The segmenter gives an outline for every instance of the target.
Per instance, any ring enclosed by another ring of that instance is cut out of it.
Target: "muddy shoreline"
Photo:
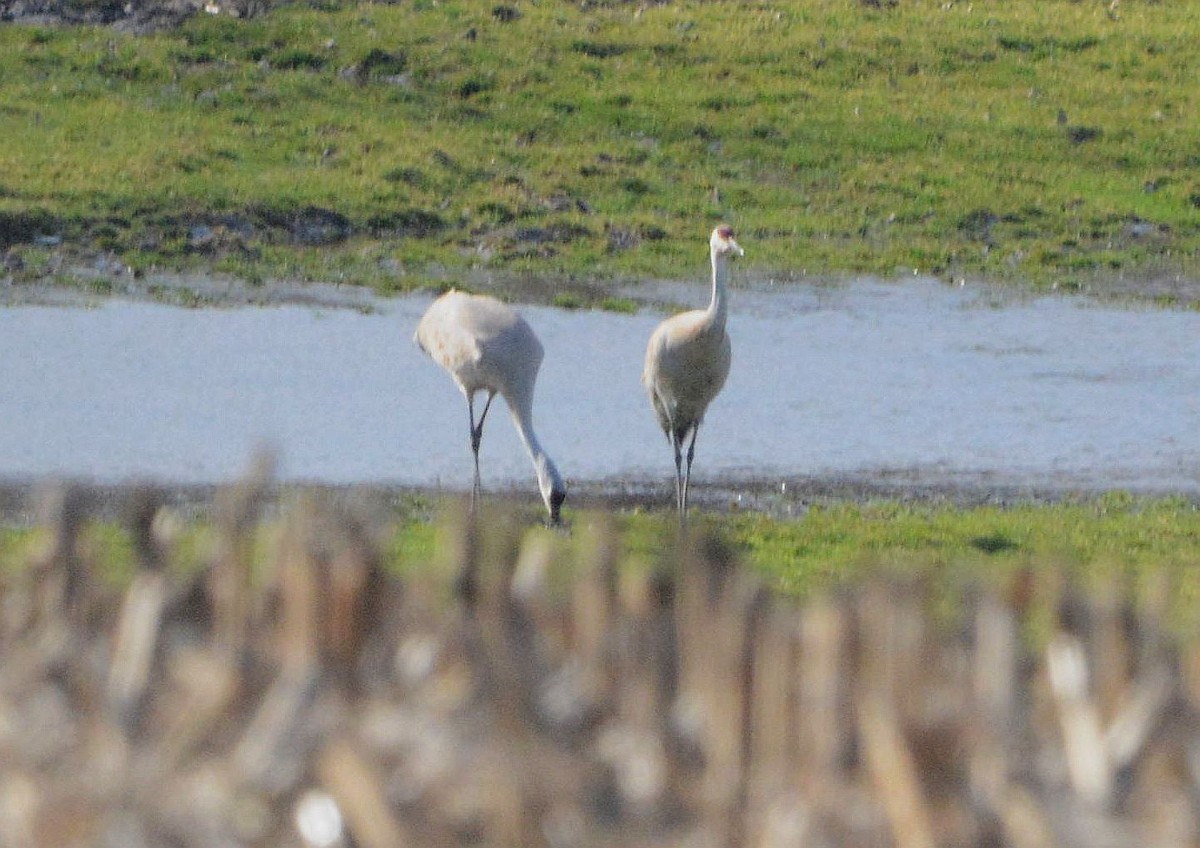
[[[412,290],[386,296],[367,286],[345,283],[266,279],[252,284],[234,277],[202,271],[136,273],[115,259],[98,256],[90,262],[59,262],[59,276],[19,281],[0,268],[0,306],[91,306],[114,299],[193,308],[228,308],[274,306],[295,306],[370,311],[398,297],[411,296]],[[525,305],[553,305],[556,297],[568,292],[582,303],[598,303],[611,296],[626,299],[641,307],[674,309],[680,305],[679,292],[693,289],[695,279],[569,280],[500,271],[478,270],[449,275],[439,285],[490,294]],[[1103,304],[1191,309],[1200,309],[1200,280],[1166,272],[1146,270],[1097,276],[1068,290],[1035,290],[1016,283],[976,279],[945,280],[923,276],[948,287],[968,287],[985,290],[998,301],[1053,295],[1077,297]],[[800,275],[767,269],[745,268],[737,274],[733,287],[758,291],[786,290],[798,286],[839,286],[863,278],[857,275]],[[898,278],[879,282],[901,286],[912,280]]]
[[[866,504],[884,502],[969,509],[984,506],[1049,505],[1094,500],[1114,490],[1074,485],[1069,481],[1042,481],[1037,484],[938,481],[888,480],[889,471],[874,477],[862,474],[780,480],[707,481],[694,484],[691,499],[695,509],[717,514],[752,512],[779,518],[798,518],[813,506],[846,503]],[[47,478],[36,480],[0,479],[0,522],[8,526],[31,526],[40,522],[51,496],[68,488],[79,498],[85,513],[100,519],[121,521],[128,518],[147,491],[185,520],[211,518],[218,495],[237,483],[187,484],[140,481],[102,483],[64,478]],[[371,483],[343,484],[283,482],[269,486],[266,505],[269,510],[302,495],[316,495],[381,518],[424,506],[433,510],[455,501],[465,501],[469,493],[461,490]],[[593,510],[610,511],[644,510],[670,512],[675,500],[669,481],[626,480],[587,482],[571,486],[565,516]],[[513,485],[485,492],[485,503],[505,505],[528,512],[532,520],[541,515],[540,501],[523,487]],[[1134,498],[1182,497],[1200,506],[1200,492],[1132,491]]]

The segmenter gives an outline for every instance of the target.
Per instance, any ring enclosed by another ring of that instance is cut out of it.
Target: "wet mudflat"
[[[708,484],[800,485],[822,479],[886,485],[1194,492],[1200,491],[1200,312],[1097,304],[1081,298],[1023,298],[917,279],[903,282],[738,287],[729,319],[735,360],[727,387],[711,408],[697,446],[696,475]],[[237,475],[261,445],[277,451],[283,480],[464,489],[471,483],[465,403],[451,381],[412,345],[412,331],[431,296],[374,301],[370,309],[304,305],[190,309],[127,300],[0,308],[0,479],[66,476],[108,483],[150,478],[169,484],[213,484]],[[648,307],[635,315],[523,307],[546,349],[534,413],[539,436],[568,480],[582,487],[668,485],[672,461],[639,382],[645,339],[664,313]],[[498,488],[533,486],[531,468],[501,406],[493,409],[481,451],[486,484]],[[708,296],[703,286],[640,291],[641,295],[698,305]]]

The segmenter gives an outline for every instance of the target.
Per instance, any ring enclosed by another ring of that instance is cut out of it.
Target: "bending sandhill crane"
[[[552,522],[557,523],[566,492],[564,484],[555,465],[539,443],[532,426],[532,402],[537,374],[543,358],[543,348],[530,326],[510,307],[491,297],[450,291],[435,300],[420,321],[414,337],[416,344],[450,375],[466,397],[470,422],[470,442],[475,464],[473,500],[480,492],[479,451],[484,422],[493,399],[498,392],[507,403],[516,429],[532,460],[540,492]],[[476,422],[474,400],[478,392],[486,392],[487,396],[482,412]]]
[[[707,309],[684,312],[663,321],[651,335],[646,354],[642,379],[659,423],[671,444],[675,458],[677,506],[681,517],[686,516],[691,467],[694,457],[696,435],[708,406],[724,386],[731,364],[731,345],[726,331],[728,266],[728,257],[744,255],[729,226],[722,225],[714,229],[710,239],[712,274],[712,296]],[[682,446],[690,433],[684,468]]]

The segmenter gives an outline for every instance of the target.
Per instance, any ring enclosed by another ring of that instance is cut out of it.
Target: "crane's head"
[[[543,453],[535,461],[535,471],[538,479],[539,489],[548,512],[550,524],[558,525],[561,521],[561,507],[566,498],[566,486],[553,462]]]
[[[733,228],[724,224],[716,227],[711,235],[710,244],[713,257],[740,256],[744,255],[744,251],[735,240]]]
[[[565,488],[559,488],[551,491],[548,503],[549,515],[549,520],[551,524],[557,525],[561,523],[561,507],[566,498],[566,493]]]

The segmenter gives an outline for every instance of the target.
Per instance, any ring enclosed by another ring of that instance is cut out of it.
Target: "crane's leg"
[[[699,424],[693,427],[691,436],[688,447],[686,458],[686,468],[684,472],[682,488],[681,509],[681,513],[686,515],[688,498],[688,494],[690,483],[690,474],[695,452],[695,443],[698,432]]]
[[[468,395],[468,408],[470,423],[470,441],[474,462],[474,474],[471,503],[472,512],[474,511],[480,488],[480,475],[478,454],[481,432],[476,429],[474,411],[473,395]]]
[[[677,506],[681,519],[685,509],[685,504],[682,471],[682,442],[677,433],[672,429],[670,437],[674,455],[676,474],[676,484]]]
[[[479,464],[479,452],[484,422],[495,393],[490,391],[478,421],[475,420],[474,413],[473,395],[468,395],[468,407],[470,422],[470,441],[474,462],[474,478],[472,494],[472,508],[474,508],[481,489],[481,480]]]
[[[653,399],[656,412],[674,452],[676,475],[676,504],[681,516],[684,509],[682,466],[682,436],[678,431],[672,413],[672,406],[655,385]]]

